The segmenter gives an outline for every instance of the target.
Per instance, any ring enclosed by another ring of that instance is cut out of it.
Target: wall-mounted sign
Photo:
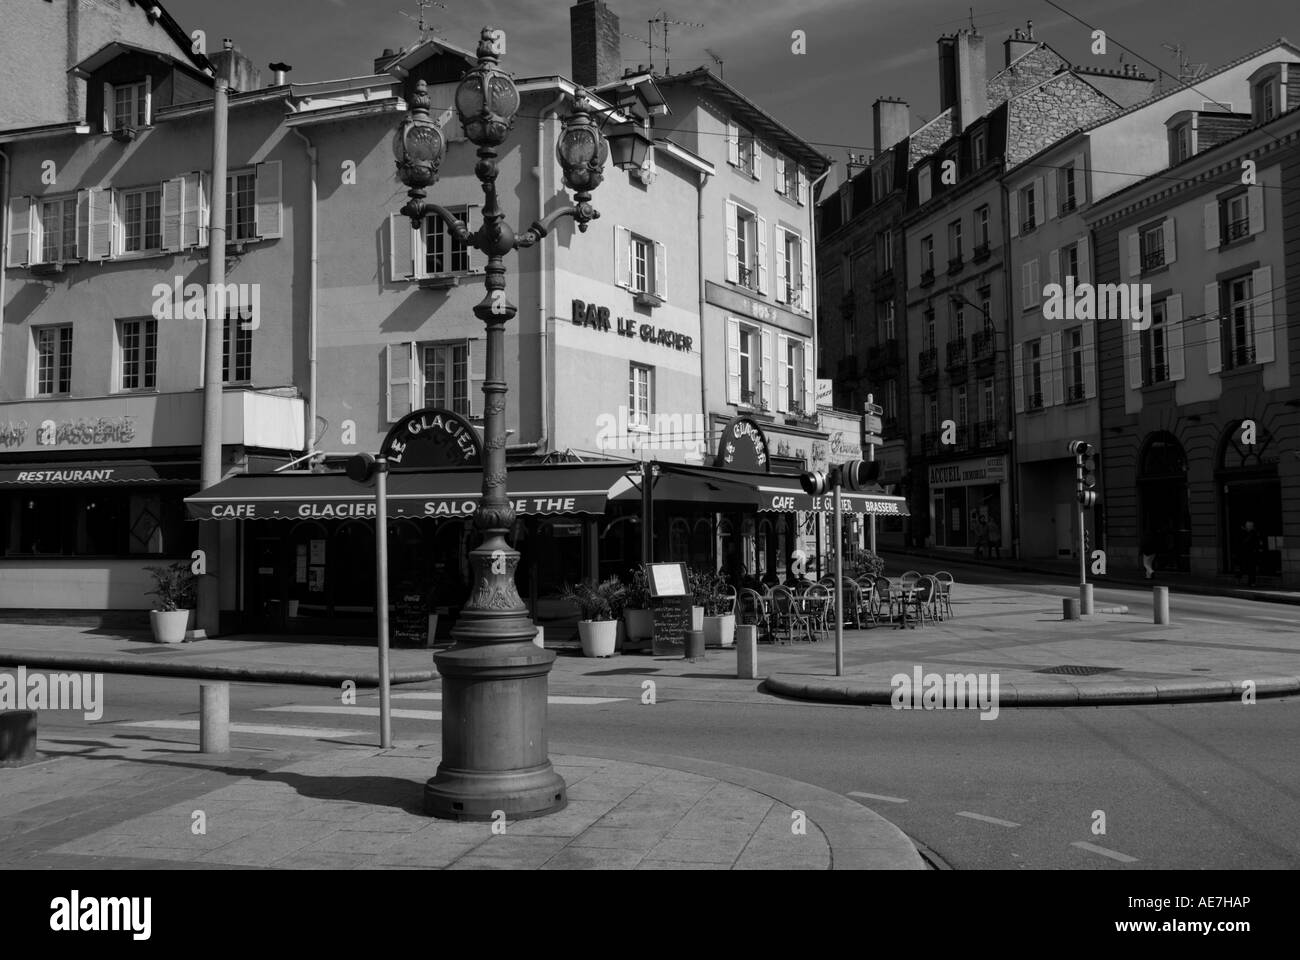
[[[136,433],[134,416],[117,417],[81,418],[61,420],[43,419],[36,428],[34,436],[36,444],[43,446],[74,445],[126,444],[134,441]],[[28,442],[30,426],[26,420],[0,422],[0,446],[6,447],[21,446]]]
[[[464,418],[452,412],[435,408],[428,408],[406,415],[388,431],[379,451],[394,466],[430,468],[479,465],[482,461],[482,447],[477,430]]]
[[[1001,456],[995,456],[961,461],[948,464],[931,465],[929,472],[929,486],[933,488],[938,487],[993,483],[1000,483],[1006,479],[1005,458]]]
[[[818,407],[833,407],[833,379],[817,379],[815,383],[815,402]]]
[[[657,327],[652,324],[640,322],[635,318],[617,317],[615,327],[611,328],[611,315],[608,308],[574,298],[571,305],[573,324],[605,332],[615,329],[619,335],[631,339],[638,339],[646,343],[654,343],[689,353],[693,346],[693,338],[675,331]]]
[[[722,433],[714,466],[722,469],[765,473],[769,471],[769,453],[767,440],[761,428],[751,418],[739,417],[726,426]]]

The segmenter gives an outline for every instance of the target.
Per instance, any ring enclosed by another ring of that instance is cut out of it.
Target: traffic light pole
[[[877,522],[876,515],[873,511],[869,516],[869,524],[870,552],[874,557],[877,553]],[[875,462],[875,444],[868,444],[868,462]]]
[[[843,676],[843,625],[845,612],[843,606],[843,558],[841,485],[837,471],[833,488],[834,532],[836,549],[835,554],[835,579],[836,583],[835,602],[835,655],[836,677]]]
[[[392,736],[390,698],[389,653],[388,559],[387,538],[387,489],[388,463],[386,457],[379,456],[376,463],[376,593],[380,703],[381,749],[392,749]]]

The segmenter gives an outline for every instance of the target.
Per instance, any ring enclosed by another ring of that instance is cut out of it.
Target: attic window
[[[134,83],[113,85],[111,89],[112,101],[112,130],[117,131],[129,128],[139,128],[149,124],[148,94],[148,80]]]

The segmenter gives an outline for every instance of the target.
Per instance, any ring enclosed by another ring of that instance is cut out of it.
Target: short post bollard
[[[36,761],[37,731],[37,715],[35,711],[26,710],[0,711],[0,767],[16,767]]]
[[[1153,591],[1153,601],[1154,623],[1158,625],[1166,625],[1170,624],[1169,603],[1169,590],[1167,586],[1154,586]]]
[[[1068,620],[1080,620],[1079,605],[1079,600],[1075,598],[1063,598],[1063,619]]]
[[[737,664],[737,677],[741,679],[757,679],[757,633],[758,629],[756,625],[737,625],[736,630]]]
[[[200,683],[200,745],[202,753],[224,753],[229,751],[229,684],[225,682]]]
[[[705,649],[704,632],[701,630],[691,630],[686,632],[685,655],[685,659],[694,660],[703,658],[705,654]]]
[[[1084,583],[1080,585],[1080,612],[1084,615],[1092,616],[1094,611],[1093,600],[1093,584]]]

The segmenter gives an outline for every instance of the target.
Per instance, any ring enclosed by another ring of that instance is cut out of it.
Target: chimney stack
[[[1015,60],[1037,47],[1037,43],[1033,37],[1033,21],[1028,20],[1026,29],[1015,28],[1011,36],[1004,41],[1005,57],[1005,66],[1009,66]]]
[[[581,86],[594,87],[618,80],[623,72],[621,57],[619,20],[601,0],[580,0],[570,8],[572,79]]]
[[[908,104],[902,100],[890,98],[878,98],[872,105],[874,143],[877,156],[907,137],[910,132],[910,112]]]
[[[957,82],[956,127],[957,131],[964,131],[975,121],[988,111],[985,39],[980,33],[962,30],[958,32],[955,43]]]
[[[274,86],[283,86],[286,82],[286,74],[293,68],[289,65],[282,62],[272,62],[267,67],[274,72]]]
[[[232,40],[227,38],[223,40],[223,49],[219,52],[209,55],[209,59],[213,66],[215,77],[224,78],[228,81],[231,93],[244,92],[259,89],[262,85],[260,70],[254,66],[251,60],[236,49]]]

